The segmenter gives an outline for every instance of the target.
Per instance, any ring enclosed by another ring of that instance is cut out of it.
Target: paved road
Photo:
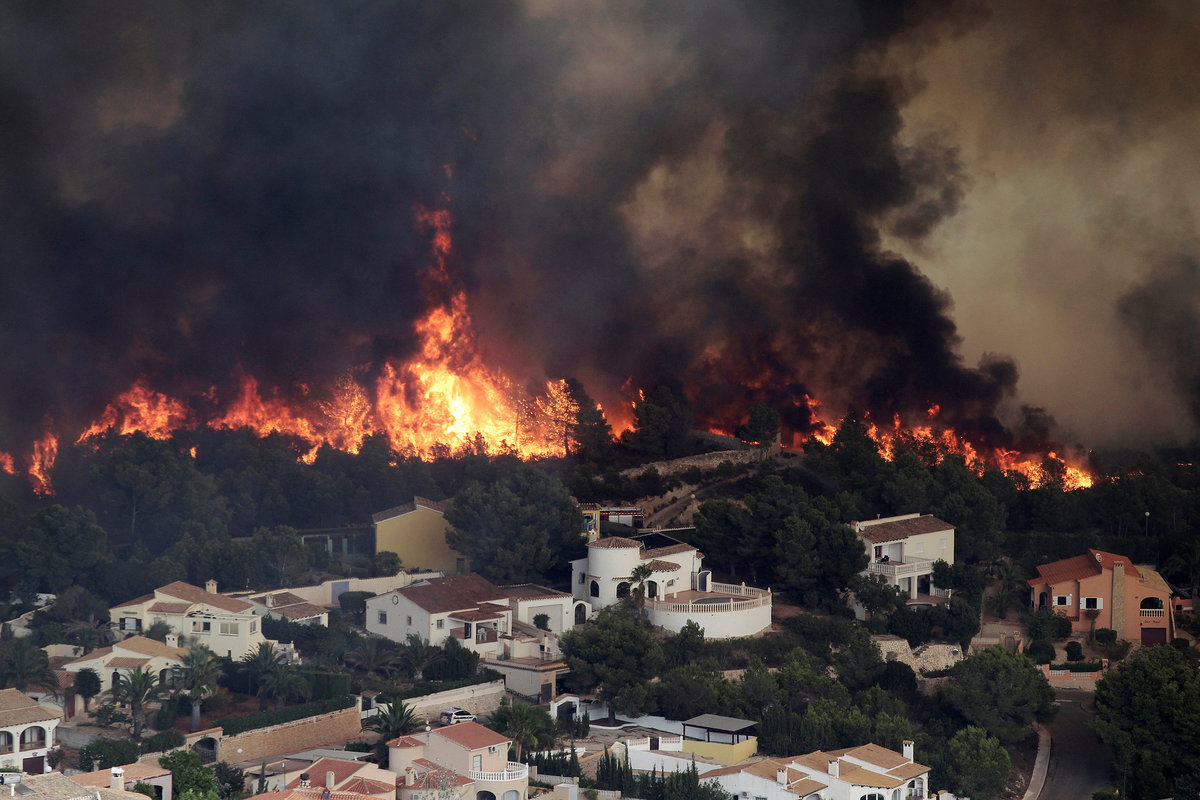
[[[1093,708],[1093,693],[1086,691],[1067,689],[1056,689],[1055,693],[1059,704],[1058,713],[1048,727],[1053,740],[1049,768],[1045,786],[1040,796],[1041,800],[1090,800],[1093,792],[1111,790],[1110,776],[1111,760],[1110,753],[1086,724],[1094,715],[1088,711]]]

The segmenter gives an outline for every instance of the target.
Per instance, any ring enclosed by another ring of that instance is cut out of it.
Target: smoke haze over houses
[[[1052,435],[1092,447],[1176,442],[1194,438],[1200,406],[1198,246],[1200,78],[1193,66],[1200,12],[1192,3],[980,4],[653,2],[205,3],[56,3],[39,0],[0,7],[0,375],[0,448],[28,442],[47,417],[79,430],[139,376],[172,395],[226,394],[239,368],[285,393],[318,395],[348,372],[366,377],[415,348],[413,323],[428,306],[429,231],[414,223],[414,208],[448,209],[454,220],[452,267],[465,286],[485,359],[522,381],[574,376],[610,406],[627,386],[682,385],[702,421],[730,428],[760,399],[792,413],[793,427],[808,423],[807,394],[834,410],[919,418],[934,404],[948,423],[992,440],[1043,434],[1047,413],[1059,423]]]

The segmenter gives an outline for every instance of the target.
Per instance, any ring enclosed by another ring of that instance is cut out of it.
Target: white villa
[[[140,635],[156,622],[162,622],[189,644],[202,643],[218,655],[237,660],[266,640],[261,630],[260,621],[253,604],[217,593],[217,581],[209,580],[204,589],[179,581],[158,588],[152,593],[112,607],[109,613],[117,630],[127,636]],[[292,648],[274,643],[276,647],[290,656]]]
[[[750,798],[769,800],[924,800],[929,797],[929,767],[913,761],[913,741],[904,741],[903,754],[872,744],[828,752],[817,751],[803,755],[763,760],[704,772],[701,781],[715,780],[736,798]]]
[[[923,515],[914,513],[866,521],[855,521],[850,524],[870,558],[865,574],[883,576],[892,585],[907,593],[910,599],[948,596],[948,590],[934,586],[931,577],[934,563],[939,560],[954,564],[954,526],[927,514]]]
[[[387,742],[389,753],[388,768],[400,777],[395,789],[396,800],[436,800],[442,797],[456,797],[460,800],[525,800],[529,793],[529,768],[526,764],[507,761],[507,755],[512,739],[475,722],[463,722],[397,738]]]
[[[19,690],[15,689],[0,689],[0,767],[20,769],[23,773],[38,774],[48,771],[46,756],[55,746],[55,732],[60,720],[59,712],[38,704]]]
[[[574,597],[589,604],[594,613],[629,596],[632,590],[631,574],[638,565],[649,566],[652,575],[645,581],[645,609],[651,624],[677,632],[691,619],[700,625],[708,638],[731,638],[755,634],[767,628],[771,620],[771,590],[713,582],[710,571],[703,569],[703,556],[695,547],[673,538],[661,530],[630,538],[616,537],[594,538],[588,542],[588,556],[572,562],[572,588]]]

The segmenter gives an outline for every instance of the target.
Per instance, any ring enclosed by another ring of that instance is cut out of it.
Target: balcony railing
[[[1162,609],[1140,609],[1139,614],[1141,618],[1160,618],[1165,616],[1165,611]]]
[[[468,638],[465,627],[456,627],[451,630],[451,636],[460,640],[471,640],[478,644],[493,643],[498,641],[498,634],[495,628],[479,628]]]
[[[514,762],[507,762],[506,770],[500,771],[485,771],[469,770],[468,777],[474,781],[512,781],[526,779],[529,773],[529,768],[526,764]]]
[[[748,586],[712,583],[710,597],[687,602],[673,602],[654,599],[648,599],[644,602],[647,608],[658,611],[682,613],[713,613],[741,611],[772,605],[771,591]],[[723,595],[728,596],[725,602],[717,601]]]
[[[893,577],[902,577],[914,575],[931,573],[933,568],[934,560],[913,556],[906,556],[901,560],[890,560],[886,562],[875,560],[868,565],[868,572]]]

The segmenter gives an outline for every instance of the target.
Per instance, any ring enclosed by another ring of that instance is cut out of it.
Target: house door
[[[1141,631],[1141,643],[1145,646],[1149,646],[1167,643],[1167,628],[1143,628]]]
[[[474,755],[472,759],[472,769],[477,772],[481,771],[482,763],[482,755]]]
[[[33,775],[39,775],[45,772],[45,756],[28,757],[22,760],[22,772]]]

